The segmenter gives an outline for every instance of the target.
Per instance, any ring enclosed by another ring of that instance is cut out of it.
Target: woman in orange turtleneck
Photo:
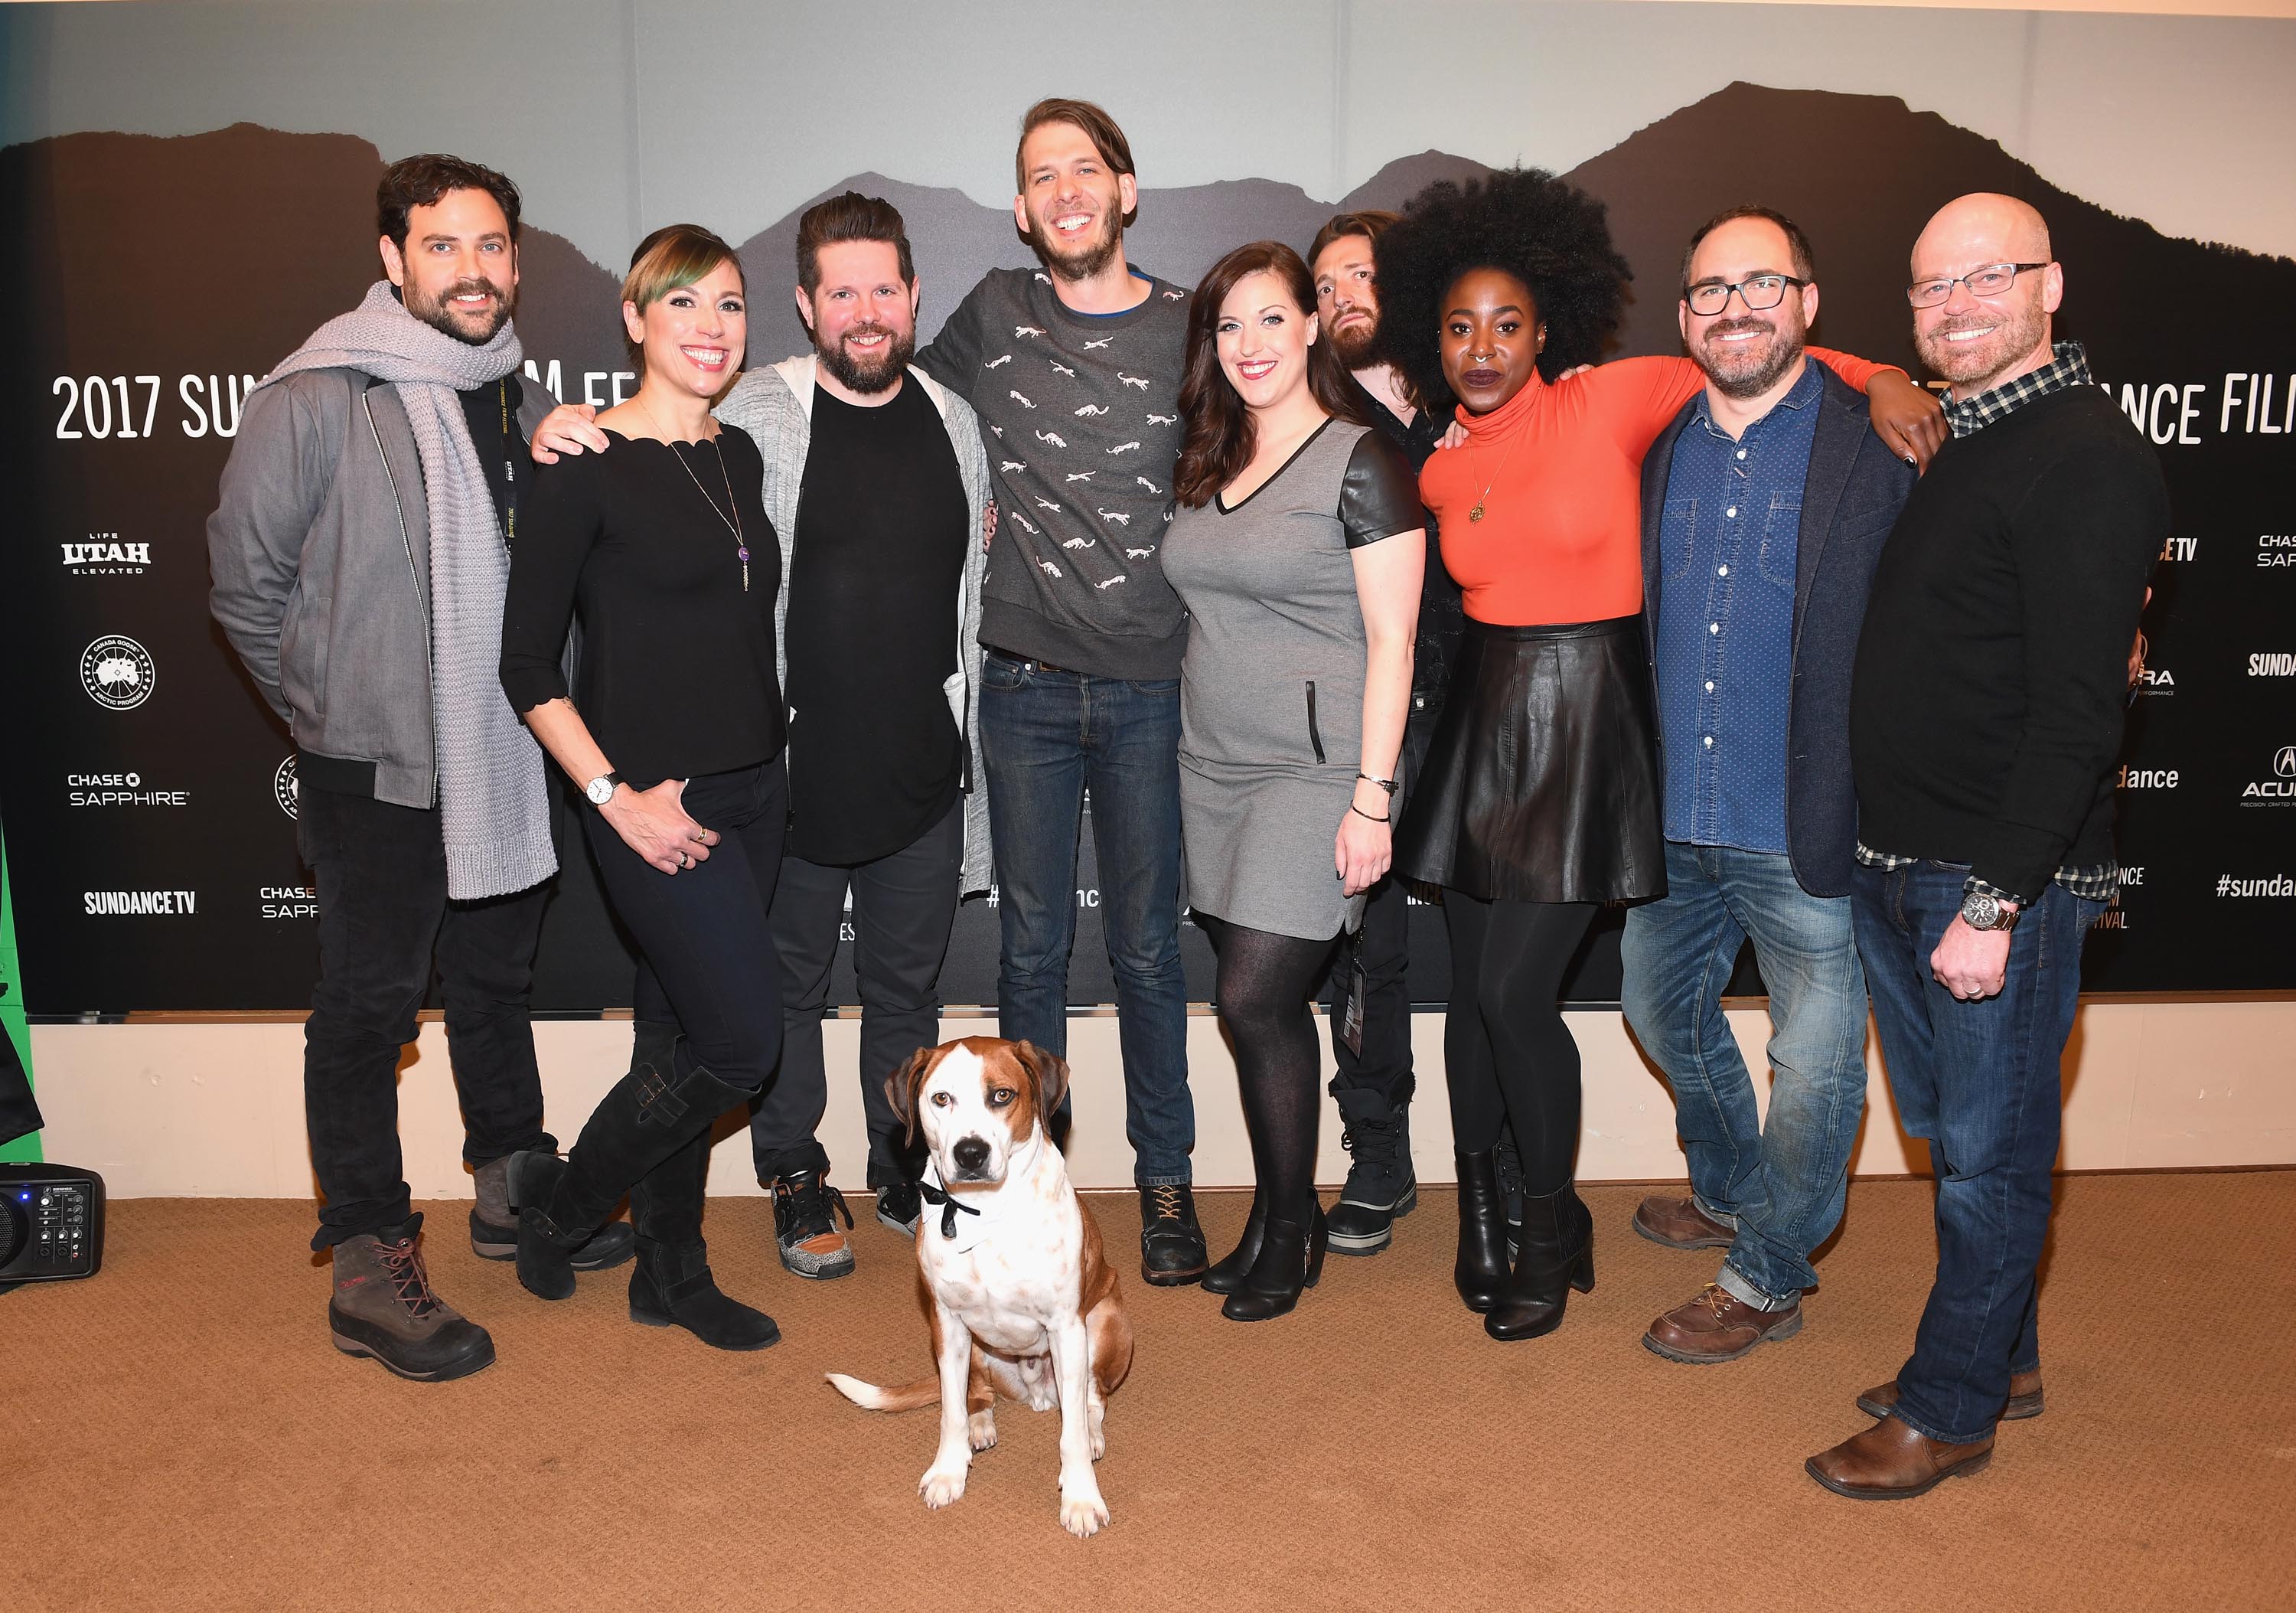
[[[1428,761],[1396,837],[1396,873],[1443,886],[1453,967],[1445,1049],[1460,1182],[1459,1292],[1495,1338],[1535,1338],[1560,1325],[1569,1287],[1592,1287],[1592,1221],[1572,1182],[1580,1114],[1578,1052],[1557,1008],[1561,977],[1601,903],[1655,898],[1665,889],[1657,724],[1641,612],[1639,477],[1644,452],[1705,381],[1689,359],[1639,358],[1583,371],[1618,325],[1628,267],[1611,247],[1602,204],[1544,171],[1519,169],[1423,192],[1378,244],[1382,348],[1433,405],[1456,399],[1467,441],[1428,460],[1420,490],[1439,529],[1442,561],[1463,588],[1467,632]],[[1938,405],[1898,371],[1814,348],[1812,354],[1872,394],[1877,432],[1909,459],[1923,460],[1939,437]],[[1495,1148],[1511,1120],[1523,1166],[1520,1253],[1511,1271]]]

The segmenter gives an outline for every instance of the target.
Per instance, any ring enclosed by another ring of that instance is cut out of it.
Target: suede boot
[[[1569,1182],[1558,1191],[1542,1197],[1525,1193],[1521,1250],[1504,1292],[1485,1317],[1485,1329],[1493,1338],[1510,1341],[1535,1338],[1556,1330],[1563,1318],[1568,1288],[1588,1292],[1594,1285],[1591,1214]]]
[[[1240,1291],[1260,1252],[1266,1222],[1264,1198],[1256,1188],[1242,1238],[1234,1250],[1208,1269],[1201,1282],[1205,1290],[1229,1296]]]
[[[1459,1237],[1454,1283],[1470,1312],[1488,1313],[1496,1302],[1509,1278],[1506,1252],[1507,1225],[1494,1150],[1457,1154]]]
[[[778,1328],[771,1318],[724,1295],[716,1286],[708,1262],[701,1225],[709,1152],[709,1133],[706,1129],[630,1189],[631,1213],[637,1240],[636,1262],[629,1289],[630,1319],[644,1326],[683,1326],[711,1347],[738,1351],[759,1350],[779,1340]]]

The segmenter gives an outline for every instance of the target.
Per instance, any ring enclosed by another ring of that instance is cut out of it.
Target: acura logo
[[[2296,745],[2284,745],[2275,753],[2274,767],[2276,776],[2284,778],[2296,778]]]

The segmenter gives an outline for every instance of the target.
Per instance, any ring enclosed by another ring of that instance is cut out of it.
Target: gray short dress
[[[1334,863],[1334,837],[1352,800],[1361,761],[1361,720],[1368,646],[1349,550],[1426,525],[1411,466],[1376,431],[1333,419],[1319,428],[1267,481],[1240,503],[1176,509],[1164,542],[1163,570],[1190,614],[1181,678],[1181,797],[1187,893],[1192,909],[1243,926],[1308,940],[1326,940],[1359,923],[1365,897],[1343,901]]]

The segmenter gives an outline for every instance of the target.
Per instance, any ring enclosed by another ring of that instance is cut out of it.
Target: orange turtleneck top
[[[1466,616],[1493,625],[1522,626],[1606,620],[1639,613],[1643,600],[1639,496],[1643,456],[1684,404],[1704,387],[1703,372],[1685,358],[1645,357],[1618,360],[1549,384],[1536,374],[1513,399],[1484,416],[1456,412],[1470,438],[1460,449],[1438,450],[1427,461],[1419,478],[1423,501],[1438,517],[1442,564],[1462,588]],[[1862,391],[1876,373],[1893,368],[1812,346],[1806,350]],[[1485,508],[1480,522],[1469,518],[1479,501]]]

